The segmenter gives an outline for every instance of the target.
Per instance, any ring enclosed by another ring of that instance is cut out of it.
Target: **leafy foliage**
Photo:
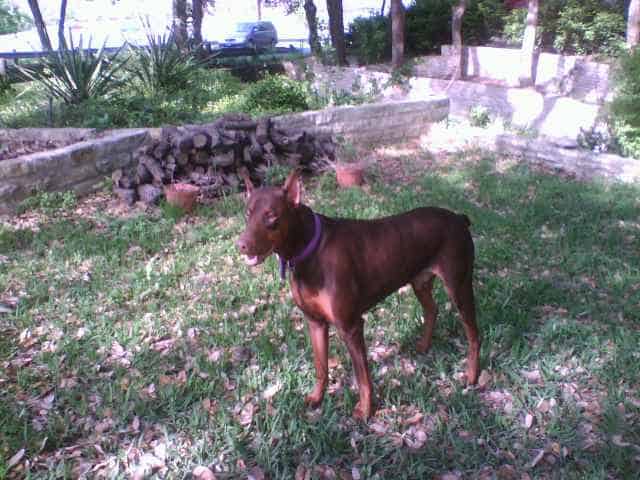
[[[301,111],[308,108],[308,101],[307,92],[305,88],[301,83],[290,79],[283,75],[275,75],[267,74],[263,79],[249,86],[246,93],[244,103],[245,107],[248,111],[257,112]]]
[[[367,64],[379,63],[389,58],[391,49],[390,26],[388,16],[376,15],[368,18],[361,17],[357,18],[350,24],[349,29],[353,42],[353,49],[360,63]]]
[[[192,88],[197,78],[197,72],[205,62],[197,59],[192,53],[180,50],[176,42],[174,33],[164,34],[155,34],[147,32],[147,46],[131,46],[134,56],[134,61],[130,64],[129,71],[139,82],[143,89],[151,94],[160,92],[171,93]]]
[[[32,25],[32,21],[31,18],[19,11],[18,8],[13,5],[7,3],[6,0],[0,0],[0,35],[18,32],[26,29]]]
[[[631,52],[623,56],[620,61],[620,65],[617,75],[617,94],[612,106],[613,120],[613,128],[624,154],[640,159],[640,110],[638,106],[640,102],[640,49],[636,48]]]
[[[496,37],[500,35],[504,27],[504,18],[506,15],[506,11],[503,0],[480,0],[469,2],[464,14],[462,30],[464,43],[470,45],[481,45],[489,41],[492,37]]]
[[[43,60],[40,68],[36,66],[18,68],[25,76],[42,84],[53,98],[58,99],[67,104],[77,105],[89,99],[108,96],[122,83],[116,75],[120,73],[127,59],[119,60],[121,49],[117,50],[109,59],[104,49],[104,45],[96,52],[89,48],[85,49],[81,38],[79,45],[75,47],[71,38],[69,47],[64,47],[57,51],[50,52]]]
[[[570,0],[562,9],[557,12],[557,19],[551,18],[551,25],[547,25],[546,29],[553,28],[554,35],[553,46],[558,52],[584,54],[601,53],[607,55],[619,55],[623,49],[625,29],[625,21],[622,14],[611,10],[603,9],[599,1],[592,0],[584,1]],[[551,12],[547,12],[547,17]]]

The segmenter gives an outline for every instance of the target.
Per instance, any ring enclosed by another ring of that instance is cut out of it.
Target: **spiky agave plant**
[[[121,72],[128,59],[121,56],[122,46],[112,54],[108,54],[105,50],[106,41],[99,50],[91,49],[91,42],[85,50],[81,36],[78,47],[74,45],[73,38],[70,37],[69,45],[60,47],[57,51],[52,51],[45,56],[39,66],[25,67],[19,67],[20,71],[28,78],[39,82],[44,86],[51,96],[62,101],[67,104],[78,104],[89,99],[107,96],[121,85],[122,80],[117,78],[117,74]]]
[[[131,45],[134,59],[127,69],[137,79],[144,90],[151,93],[171,93],[190,88],[198,77],[199,69],[206,64],[207,59],[197,59],[193,53],[181,50],[176,43],[174,33],[154,34],[146,24],[146,32],[147,44],[142,46]]]

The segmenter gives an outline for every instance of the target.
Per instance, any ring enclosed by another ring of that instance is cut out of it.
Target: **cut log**
[[[194,147],[193,135],[188,133],[177,139],[174,144],[178,151],[182,153],[191,153]]]
[[[135,189],[126,189],[117,187],[113,189],[114,193],[122,203],[130,206],[134,204],[137,199],[137,193]]]
[[[136,179],[138,184],[150,183],[153,179],[151,174],[147,167],[143,163],[139,162],[136,168]]]
[[[269,130],[271,122],[270,117],[262,117],[257,122],[255,134],[258,142],[261,144],[263,144],[269,141]]]
[[[156,183],[162,183],[165,177],[165,173],[160,164],[156,159],[148,155],[144,155],[139,158],[139,162],[140,162],[148,169]]]
[[[149,154],[153,156],[156,160],[161,160],[169,153],[171,149],[171,145],[167,142],[162,140],[156,144],[150,149]]]
[[[273,153],[274,149],[275,151],[275,147],[272,142],[267,142],[261,145],[264,152],[269,153]]]
[[[242,120],[238,121],[226,121],[222,127],[226,130],[255,130],[257,126],[257,122],[252,120]]]
[[[174,155],[175,159],[177,165],[184,166],[188,164],[189,162],[189,154],[187,153],[178,153]]]
[[[199,131],[194,133],[192,139],[193,144],[194,148],[199,149],[206,149],[210,148],[211,144],[211,136],[207,132],[203,131]]]
[[[230,151],[216,155],[211,158],[211,165],[216,166],[214,167],[224,168],[232,166],[235,162],[235,158],[234,151],[230,149]]]
[[[253,161],[251,153],[251,146],[245,146],[242,151],[242,160],[245,164],[250,165],[254,162]]]
[[[211,161],[211,157],[209,153],[203,150],[199,150],[194,154],[191,155],[192,162],[198,165],[209,165]]]
[[[162,189],[156,186],[148,184],[138,186],[137,191],[140,200],[148,204],[153,204],[157,202],[162,195]]]
[[[120,186],[120,181],[123,176],[123,170],[121,169],[117,169],[113,171],[111,176],[113,183],[116,187]]]

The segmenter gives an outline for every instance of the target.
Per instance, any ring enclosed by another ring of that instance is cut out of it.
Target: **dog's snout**
[[[237,247],[240,252],[244,254],[247,252],[248,246],[247,248],[247,243],[243,236],[240,236],[237,241],[236,244]]]

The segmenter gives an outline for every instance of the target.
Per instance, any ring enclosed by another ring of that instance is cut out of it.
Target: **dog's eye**
[[[265,218],[265,226],[269,229],[276,229],[278,224],[278,219],[279,218],[274,215],[266,215]]]

